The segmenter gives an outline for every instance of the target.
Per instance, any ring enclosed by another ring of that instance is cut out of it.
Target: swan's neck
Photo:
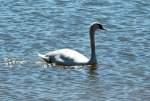
[[[89,61],[89,64],[96,64],[97,63],[96,56],[96,52],[95,48],[96,50],[95,45],[95,30],[92,28],[90,28],[90,38],[91,52],[91,57]]]

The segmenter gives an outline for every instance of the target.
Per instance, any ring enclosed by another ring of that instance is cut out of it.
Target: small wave
[[[4,58],[4,63],[8,65],[21,64],[23,64],[27,62],[23,60],[19,60],[15,58]]]

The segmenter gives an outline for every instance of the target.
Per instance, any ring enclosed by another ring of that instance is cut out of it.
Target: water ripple
[[[130,1],[128,0],[124,1],[118,0],[119,1],[109,0],[94,0],[96,1],[88,0],[77,1],[63,0],[11,0],[7,1],[1,0],[0,3],[0,47],[1,45],[0,52],[1,57],[0,60],[0,100],[14,100],[18,101],[23,100],[34,100],[39,101],[43,100],[52,101],[56,101],[60,100],[65,101],[97,101],[102,100],[121,101],[119,100],[131,101],[135,100],[140,101],[142,100],[149,101],[150,91],[149,87],[150,81],[150,71],[149,67],[150,53],[150,37],[149,33],[150,15],[150,4],[148,0],[143,1],[139,0]],[[61,48],[72,48],[90,57],[89,40],[89,24],[95,21],[100,21],[108,31],[96,32],[96,48],[98,63],[97,69],[90,69],[86,66],[82,67],[61,67],[53,65],[48,65],[37,56],[37,53],[43,53]]]

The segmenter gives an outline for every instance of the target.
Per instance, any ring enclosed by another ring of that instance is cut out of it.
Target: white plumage
[[[48,54],[43,55],[39,54],[40,58],[41,57],[46,61],[50,63],[56,63],[62,65],[69,65],[73,64],[71,65],[75,64],[86,63],[90,60],[88,58],[78,52],[74,50],[68,49],[61,49],[54,51],[46,53]]]

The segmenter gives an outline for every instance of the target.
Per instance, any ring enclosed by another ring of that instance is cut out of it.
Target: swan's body
[[[61,49],[47,53],[46,55],[40,55],[39,53],[40,58],[41,57],[46,61],[50,63],[55,63],[59,65],[69,65],[67,66],[72,65],[81,65],[87,63],[89,59],[83,55],[78,52],[74,50],[69,49],[65,48],[67,49]]]
[[[95,46],[95,40],[94,36],[95,32],[97,29],[101,29],[104,30],[101,24],[96,22],[92,24],[90,28],[90,36],[91,52],[91,58],[89,59],[80,53],[74,50],[68,49],[61,49],[54,51],[49,52],[46,54],[45,55],[39,54],[39,56],[47,62],[50,63],[54,63],[58,65],[68,66],[83,65],[96,65],[97,63],[96,57]]]

